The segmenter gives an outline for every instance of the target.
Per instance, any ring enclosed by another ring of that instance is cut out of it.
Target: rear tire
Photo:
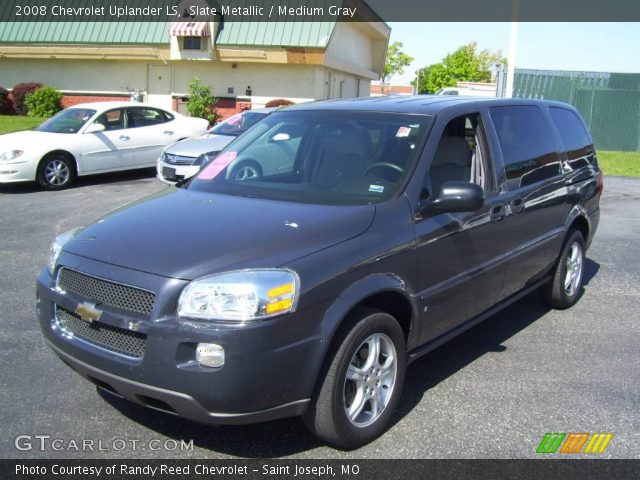
[[[37,180],[40,186],[47,190],[60,190],[66,188],[73,183],[76,175],[74,162],[66,155],[62,153],[55,153],[45,156],[40,162],[37,173]]]
[[[582,291],[584,275],[585,253],[585,242],[582,233],[576,230],[572,230],[569,234],[562,251],[555,269],[552,281],[542,289],[542,294],[547,304],[556,309],[565,309],[574,305],[580,298]]]
[[[349,449],[365,445],[379,436],[388,428],[401,395],[406,366],[406,348],[403,330],[390,314],[367,308],[358,310],[353,318],[355,325],[345,334],[333,356],[327,359],[328,367],[324,371],[317,391],[308,410],[303,418],[308,428],[321,439],[336,446]]]

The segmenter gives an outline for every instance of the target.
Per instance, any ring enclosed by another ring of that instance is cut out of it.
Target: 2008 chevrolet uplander
[[[375,438],[387,428],[400,396],[407,363],[537,288],[553,308],[569,308],[581,295],[585,254],[598,224],[602,179],[591,138],[579,114],[570,106],[554,102],[417,96],[344,100],[294,106],[268,116],[215,157],[186,186],[169,189],[115,211],[91,225],[60,235],[52,246],[49,265],[37,278],[40,324],[49,345],[71,368],[103,389],[137,403],[205,423],[249,423],[299,414],[318,437],[341,447],[357,447]],[[229,174],[240,164],[258,165],[257,175],[241,180]],[[263,153],[276,146],[289,160],[274,167]]]

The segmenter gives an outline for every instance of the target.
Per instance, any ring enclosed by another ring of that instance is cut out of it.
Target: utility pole
[[[514,79],[515,75],[516,53],[517,46],[518,24],[517,20],[518,16],[519,0],[513,0],[512,5],[512,20],[510,30],[510,34],[507,71],[505,95],[504,96],[511,99],[513,95]]]

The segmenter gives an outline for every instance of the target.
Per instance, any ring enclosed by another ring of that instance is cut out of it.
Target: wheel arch
[[[74,172],[73,172],[77,177],[79,170],[77,160],[74,155],[67,150],[61,149],[54,149],[42,155],[38,163],[36,170],[36,180],[37,180],[40,169],[43,162],[50,156],[58,154],[63,155],[71,161]]]
[[[590,226],[589,222],[585,216],[580,215],[575,218],[571,223],[567,231],[576,230],[581,232],[585,241],[585,243],[588,242],[590,233]]]
[[[320,357],[320,367],[317,371],[314,383],[316,390],[321,381],[328,362],[339,346],[342,338],[353,326],[358,309],[371,308],[385,312],[393,316],[399,324],[404,334],[409,351],[419,331],[419,318],[417,306],[405,282],[394,274],[373,274],[361,279],[347,288],[327,309],[323,321],[323,341],[324,345]]]
[[[566,236],[568,236],[572,230],[577,230],[581,232],[583,236],[586,245],[590,244],[590,236],[592,232],[592,228],[586,210],[577,204],[571,211],[565,223]]]

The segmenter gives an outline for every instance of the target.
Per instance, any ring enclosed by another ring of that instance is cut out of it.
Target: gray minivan
[[[37,277],[38,316],[47,343],[65,363],[101,389],[142,405],[207,424],[249,423],[300,414],[318,438],[348,449],[370,442],[389,427],[401,394],[407,364],[536,289],[541,291],[548,304],[558,309],[572,306],[581,296],[586,251],[598,226],[603,181],[592,140],[578,112],[570,105],[545,101],[414,96],[344,100],[299,105],[272,113],[219,153],[181,188],[170,188],[111,213],[91,225],[60,235],[52,245],[49,264]],[[259,174],[241,179],[232,173],[248,159],[260,166]],[[286,151],[285,168],[269,169],[271,147]]]

